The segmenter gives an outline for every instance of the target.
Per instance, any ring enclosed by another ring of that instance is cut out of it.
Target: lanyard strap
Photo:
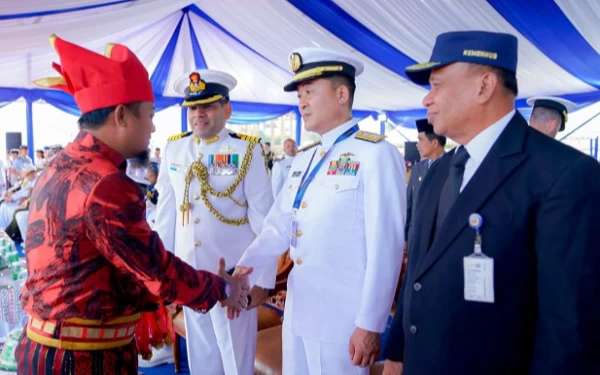
[[[309,163],[308,167],[305,172],[301,180],[300,186],[295,197],[293,207],[294,209],[298,209],[305,193],[308,187],[314,178],[324,162],[327,157],[336,144],[350,137],[359,130],[358,123],[338,137],[333,144],[329,149],[326,154],[322,157],[308,176],[307,175],[317,150],[313,154]]]

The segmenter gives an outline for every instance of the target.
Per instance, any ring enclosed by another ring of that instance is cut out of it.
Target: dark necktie
[[[441,192],[438,208],[436,222],[436,232],[439,230],[444,220],[460,193],[460,188],[462,184],[465,165],[469,157],[467,150],[462,146],[460,146],[453,157],[448,175]]]

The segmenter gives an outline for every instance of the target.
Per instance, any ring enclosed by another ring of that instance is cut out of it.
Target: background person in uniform
[[[321,142],[298,153],[292,165],[290,176],[268,215],[261,233],[244,254],[234,274],[243,275],[248,267],[254,267],[257,274],[250,275],[250,285],[280,255],[288,249],[295,264],[289,276],[283,327],[283,373],[287,375],[330,375],[369,374],[368,366],[378,357],[380,334],[385,329],[401,268],[406,202],[405,168],[401,154],[379,134],[358,131],[358,120],[351,117],[355,88],[355,77],[363,72],[363,64],[352,56],[345,53],[316,48],[301,48],[291,53],[290,64],[295,75],[291,83],[285,86],[285,91],[298,91],[299,109],[307,130],[321,135]]]
[[[28,152],[28,146],[26,145],[21,145],[19,148],[19,158],[17,159],[23,159],[25,163],[34,164],[31,158],[29,157]]]
[[[236,80],[227,73],[209,70],[198,70],[176,80],[175,90],[186,97],[182,105],[188,108],[188,124],[191,131],[170,138],[164,153],[156,188],[160,195],[154,228],[160,235],[166,246],[196,269],[214,270],[218,259],[223,256],[228,264],[236,264],[245,250],[261,230],[264,219],[273,201],[272,193],[259,138],[233,133],[224,127],[232,112],[228,93],[236,86]],[[252,290],[249,310],[243,311],[239,320],[231,321],[227,319],[226,310],[217,305],[206,316],[184,307],[188,355],[191,372],[195,374],[253,374],[257,331],[257,308],[267,297],[266,289],[274,286],[276,271],[276,260]]]
[[[413,220],[419,188],[429,169],[436,160],[444,154],[444,149],[446,142],[446,137],[435,134],[432,125],[428,123],[427,119],[416,120],[416,125],[418,133],[418,137],[417,148],[422,160],[418,162],[413,166],[407,189],[407,208],[405,230],[405,240],[409,241],[411,227]]]
[[[40,170],[44,169],[46,163],[44,155],[44,150],[40,149],[36,150],[36,157],[35,166],[37,171],[42,171]]]
[[[156,147],[154,151],[154,156],[149,160],[153,163],[157,163],[159,166],[161,163],[161,149],[158,147]]]
[[[31,164],[24,164],[21,168],[22,172],[23,186],[13,194],[6,198],[4,203],[0,207],[0,229],[5,230],[14,218],[15,213],[19,210],[27,209],[31,192],[35,184],[37,175],[35,167]]]
[[[568,100],[557,97],[544,97],[540,96],[527,99],[527,104],[533,108],[529,123],[530,126],[552,138],[556,138],[557,133],[564,131],[566,123],[568,119],[568,113],[572,111],[576,106],[575,103]]]
[[[413,227],[404,292],[384,352],[387,359],[385,374],[399,374],[404,363],[404,375],[455,374],[471,375],[480,374],[598,374],[600,323],[600,253],[597,248],[600,241],[600,165],[593,159],[532,129],[514,107],[517,91],[517,38],[511,35],[478,31],[442,33],[436,40],[430,62],[409,67],[405,71],[414,83],[432,86],[423,103],[436,133],[452,139],[460,146],[444,155],[433,165],[420,189],[416,210],[420,213]]]
[[[275,156],[275,155],[271,150],[271,146],[270,142],[265,142],[263,147],[264,149],[264,153],[265,157],[266,165],[269,171],[271,171],[273,167]]]
[[[145,178],[148,182],[145,199],[146,203],[146,219],[151,227],[153,227],[156,219],[156,206],[158,202],[159,194],[155,187],[157,182],[159,170],[159,165],[156,163],[150,163],[145,173]]]
[[[16,160],[19,158],[19,149],[11,149],[8,156],[6,170],[7,168],[7,175],[9,183],[11,188],[17,186],[20,179],[20,173],[16,170],[15,165]]]
[[[273,195],[275,199],[283,187],[285,182],[287,179],[290,171],[293,160],[296,155],[298,150],[295,141],[291,139],[286,139],[284,142],[284,155],[282,159],[275,162],[273,167],[271,180],[272,186]]]

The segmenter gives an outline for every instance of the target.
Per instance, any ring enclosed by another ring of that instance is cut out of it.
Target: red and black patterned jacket
[[[25,248],[28,277],[20,299],[29,315],[45,320],[61,320],[73,317],[106,321],[122,316],[140,312],[149,301],[163,300],[207,311],[218,301],[225,297],[225,281],[214,274],[195,270],[165,249],[158,235],[150,229],[145,218],[144,194],[125,173],[123,158],[108,146],[87,132],[81,131],[73,143],[54,159],[40,177],[34,189],[30,210]]]

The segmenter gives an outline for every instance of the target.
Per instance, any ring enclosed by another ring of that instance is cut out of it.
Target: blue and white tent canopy
[[[181,75],[195,68],[207,68],[225,71],[236,77],[240,84],[231,94],[234,103],[234,123],[250,123],[268,120],[294,110],[297,100],[294,93],[284,93],[282,87],[293,77],[288,67],[289,52],[300,46],[316,46],[347,51],[365,62],[365,73],[358,78],[355,106],[361,116],[385,112],[392,121],[411,127],[415,118],[425,115],[421,101],[427,90],[406,80],[404,66],[428,60],[437,34],[454,30],[485,30],[511,33],[519,38],[518,79],[521,99],[536,95],[561,95],[573,100],[582,107],[600,100],[600,0],[546,0],[542,1],[498,0],[423,1],[409,0],[325,0],[321,1],[285,0],[67,0],[51,2],[44,0],[2,0],[0,8],[0,106],[21,97],[31,100],[42,99],[72,114],[77,111],[71,98],[59,92],[35,89],[31,80],[55,75],[49,64],[58,59],[48,44],[48,36],[54,32],[61,37],[101,52],[105,44],[113,42],[125,44],[135,52],[151,73],[159,109],[180,103],[172,84]],[[517,106],[526,107],[523,99]]]

